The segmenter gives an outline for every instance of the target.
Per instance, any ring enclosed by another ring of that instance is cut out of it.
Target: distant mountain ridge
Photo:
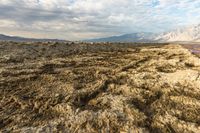
[[[151,33],[143,32],[142,33],[138,33],[126,34],[118,36],[114,36],[105,38],[93,39],[87,41],[98,42],[134,42],[132,41],[137,42],[154,42],[154,38],[155,34]]]
[[[23,42],[45,42],[49,41],[58,42],[65,42],[66,40],[52,39],[42,39],[28,38],[21,37],[15,36],[11,36],[0,34],[0,41],[8,41]]]
[[[170,32],[163,33],[157,36],[155,39],[156,40],[163,42],[200,42],[200,24],[198,25],[192,26],[184,28],[180,28]]]
[[[114,36],[105,38],[92,39],[88,40],[85,41],[94,42],[200,42],[200,24],[198,25],[182,28],[180,28],[169,32],[159,33],[161,34],[155,33],[149,33],[145,32],[139,33],[126,34],[118,36]]]
[[[85,40],[83,41],[90,42],[151,42],[149,43],[156,42],[179,42],[183,43],[187,42],[200,43],[200,24],[183,28],[179,28],[169,32],[166,32],[158,34],[159,33],[143,32],[137,33],[127,34],[116,36],[107,37],[103,38],[98,38]],[[0,41],[7,41],[26,42],[44,42],[48,41],[59,42],[66,42],[66,40],[52,39],[42,39],[26,38],[14,36],[9,36],[1,34],[0,35]]]

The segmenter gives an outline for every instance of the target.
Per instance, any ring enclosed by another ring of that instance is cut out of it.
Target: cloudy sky
[[[89,38],[104,37],[114,35],[118,35],[126,33],[141,32],[161,32],[170,30],[181,26],[192,25],[200,23],[200,0],[0,0],[0,33],[10,35],[39,38],[55,38],[71,40],[79,40]]]

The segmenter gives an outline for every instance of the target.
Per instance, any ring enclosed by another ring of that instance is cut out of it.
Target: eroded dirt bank
[[[82,44],[59,44],[55,43],[45,44],[28,44],[2,43],[0,46],[0,131],[31,132],[56,132],[54,131],[86,133],[107,132],[115,133],[122,132],[166,133],[167,132],[188,133],[192,132],[196,133],[200,132],[200,59],[190,53],[190,52],[179,45],[165,45],[145,46],[135,47],[131,45],[97,44],[92,45]]]

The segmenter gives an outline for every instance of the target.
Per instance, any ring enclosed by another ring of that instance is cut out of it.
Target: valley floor
[[[5,42],[0,44],[0,131],[17,132],[54,132],[58,131],[67,132],[87,133],[98,132],[111,132],[115,133],[120,132],[163,133],[169,132],[186,133],[200,133],[200,59],[181,46],[173,44],[165,45],[141,45],[135,46],[132,44],[91,44],[37,43],[32,44],[20,43],[7,43]]]

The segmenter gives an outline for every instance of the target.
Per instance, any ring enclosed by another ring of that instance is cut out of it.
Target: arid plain
[[[168,132],[177,133],[200,133],[200,62],[198,49],[197,45],[188,47],[176,44],[118,44],[112,43],[103,44],[98,43],[92,44],[82,43],[78,44],[68,43],[26,43],[0,42],[0,131],[11,132],[70,132],[85,133],[108,132],[115,133],[119,132],[164,133]]]

